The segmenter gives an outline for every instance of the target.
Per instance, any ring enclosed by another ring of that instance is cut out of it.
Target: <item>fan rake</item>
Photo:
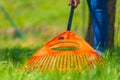
[[[32,70],[39,69],[41,71],[45,70],[49,70],[58,69],[59,71],[74,70],[79,70],[80,72],[85,68],[90,69],[94,67],[99,63],[104,64],[104,62],[102,58],[100,57],[99,56],[92,47],[88,44],[82,39],[73,33],[69,31],[66,31],[64,32],[53,39],[44,46],[39,50],[37,51],[35,55],[34,54],[32,58],[31,56],[31,59],[27,62],[27,66],[29,66],[31,71]]]
[[[60,71],[64,71],[75,70],[82,72],[81,71],[86,68],[89,69],[90,69],[96,66],[98,63],[103,64],[104,64],[104,61],[96,52],[88,43],[78,36],[72,32],[70,31],[72,22],[72,19],[74,11],[74,7],[72,6],[71,8],[70,15],[67,28],[67,31],[64,32],[60,34],[51,40],[47,43],[31,57],[28,61],[26,65],[30,68],[29,69],[33,71],[34,70],[38,69],[40,71],[48,70],[52,70],[56,69]]]

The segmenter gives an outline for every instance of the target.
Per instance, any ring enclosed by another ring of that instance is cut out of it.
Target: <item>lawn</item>
[[[90,71],[83,70],[82,73],[75,71],[61,72],[55,71],[57,70],[51,71],[45,71],[42,73],[37,72],[39,71],[30,72],[20,71],[20,67],[25,64],[28,59],[39,49],[47,42],[52,38],[62,32],[66,30],[67,22],[68,20],[70,7],[68,5],[68,0],[58,0],[60,1],[52,0],[4,0],[0,1],[0,4],[2,4],[13,20],[14,22],[22,33],[23,33],[24,37],[25,38],[20,38],[16,36],[14,29],[4,15],[0,10],[0,73],[0,80],[120,80],[120,40],[119,36],[120,32],[120,7],[119,9],[120,0],[118,0],[117,4],[115,30],[115,36],[114,41],[115,39],[115,45],[113,49],[108,50],[105,52],[105,56],[103,59],[105,60],[105,64],[104,68],[98,66],[97,68],[93,69]],[[87,27],[88,17],[88,10],[87,5],[83,6],[83,0],[81,2],[81,3],[75,11],[74,19],[73,20],[72,31],[83,38],[84,38]]]
[[[23,48],[19,47],[16,47],[12,48],[8,48],[0,49],[0,54],[1,52],[0,57],[1,55],[0,62],[0,72],[3,72],[1,73],[0,74],[0,80],[12,80],[10,79],[15,80],[102,80],[100,79],[105,80],[119,80],[120,78],[120,57],[117,56],[120,56],[119,54],[118,54],[119,49],[115,49],[109,52],[104,53],[107,55],[104,57],[105,63],[104,69],[103,67],[99,67],[98,65],[98,67],[93,69],[89,71],[85,70],[82,71],[82,74],[81,72],[73,71],[63,72],[59,72],[55,70],[51,71],[45,71],[41,73],[40,74],[37,70],[33,72],[24,71],[20,71],[20,68],[26,61],[27,60],[31,57],[31,54],[32,56],[37,49],[38,51],[38,47],[31,47]],[[112,53],[112,57],[110,54],[108,53]]]

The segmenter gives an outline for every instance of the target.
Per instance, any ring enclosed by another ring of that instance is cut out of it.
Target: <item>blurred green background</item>
[[[68,2],[70,1],[66,0],[61,1],[51,0],[24,0],[18,1],[20,0],[3,0],[1,4],[2,4],[9,13],[14,20],[17,25],[21,27],[32,26],[40,25],[55,26],[62,25],[62,26],[66,24],[67,23],[67,19],[69,14],[69,9]],[[74,24],[78,25],[80,24],[82,19],[80,19],[81,15],[80,15],[82,12],[81,7],[82,9],[81,4],[77,9],[75,13],[75,22]],[[2,27],[7,27],[11,26],[9,24],[6,20],[3,14],[4,13],[0,13],[1,20],[0,21],[1,22],[0,25]]]
[[[69,0],[57,0],[59,1],[53,0],[14,0],[1,0],[0,3],[8,13],[18,28],[23,34],[24,36],[24,40],[22,40],[18,38],[16,38],[14,29],[6,18],[2,11],[0,9],[0,41],[1,47],[8,46],[17,46],[15,45],[27,46],[32,45],[32,46],[40,43],[44,43],[43,44],[50,39],[60,33],[66,30],[70,9],[69,5],[68,7]],[[73,17],[72,31],[84,38],[87,30],[88,20],[89,16],[88,9],[87,5],[86,0],[81,0],[81,4],[75,9],[74,19]],[[118,0],[117,3],[116,7],[117,7],[116,13],[116,17],[115,28],[117,31],[118,32],[114,34],[118,34],[120,32],[118,27],[120,23],[120,7],[119,9],[120,0]],[[116,35],[114,36],[119,36],[117,35]],[[119,41],[118,38],[117,40]]]

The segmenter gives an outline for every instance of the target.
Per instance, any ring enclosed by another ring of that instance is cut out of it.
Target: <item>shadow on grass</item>
[[[40,47],[28,48],[14,47],[12,48],[6,48],[0,49],[0,61],[3,61],[12,62],[16,64],[20,63],[21,64],[25,63],[39,48]]]
[[[118,47],[114,47],[113,49],[109,50],[110,52],[109,54],[112,58],[112,56],[116,56],[120,57],[120,46],[116,46]]]

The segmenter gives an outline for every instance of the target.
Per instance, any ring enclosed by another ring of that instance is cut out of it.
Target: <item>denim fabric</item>
[[[92,23],[93,27],[94,39],[94,49],[101,50],[99,51],[104,51],[106,48],[106,46],[108,38],[108,15],[107,4],[108,0],[87,0],[89,8],[89,9],[91,16]]]

